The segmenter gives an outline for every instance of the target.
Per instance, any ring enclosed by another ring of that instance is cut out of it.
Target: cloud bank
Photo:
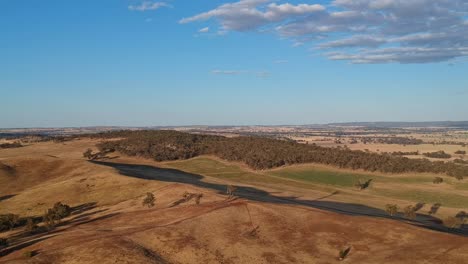
[[[292,40],[296,43],[310,43],[331,60],[342,60],[354,63],[427,63],[442,62],[468,56],[468,0],[334,0],[325,5],[312,3],[294,4],[281,1],[269,0],[242,0],[235,2],[223,4],[211,10],[180,20],[181,24],[210,20],[215,20],[220,26],[220,31],[267,31]]]
[[[170,6],[168,4],[164,2],[159,2],[145,1],[137,5],[129,5],[128,8],[129,10],[134,11],[143,11],[141,12],[147,11],[154,10],[158,9],[162,7],[166,7]]]

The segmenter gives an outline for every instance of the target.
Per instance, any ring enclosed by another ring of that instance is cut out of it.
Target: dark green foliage
[[[432,215],[436,214],[439,209],[442,205],[440,203],[436,203],[432,205],[428,213],[430,214],[428,215]]]
[[[368,188],[369,188],[370,184],[371,183],[373,179],[369,179],[369,180],[362,182],[360,179],[355,185],[355,187],[359,189],[360,190],[364,190]]]
[[[142,206],[147,206],[149,208],[153,207],[155,204],[155,197],[152,193],[148,192],[142,203],[144,205]]]
[[[5,215],[0,215],[0,231],[3,231],[10,230],[20,225],[20,219],[18,215],[12,214],[7,214]]]
[[[0,249],[4,248],[9,246],[8,240],[5,238],[0,238]]]
[[[395,204],[387,204],[385,210],[390,216],[393,216],[397,214],[398,212],[398,206]]]
[[[121,140],[108,141],[98,145],[101,151],[111,149],[130,156],[139,156],[153,159],[157,161],[162,161],[186,159],[205,154],[215,155],[225,160],[243,162],[253,169],[260,170],[301,163],[316,163],[335,166],[342,168],[357,169],[390,173],[421,172],[445,173],[451,176],[458,177],[468,176],[468,167],[439,161],[432,162],[426,159],[410,159],[405,157],[361,151],[355,151],[344,148],[330,148],[322,147],[312,144],[302,144],[294,142],[260,137],[244,137],[227,138],[219,136],[192,134],[174,131],[154,130],[156,131],[125,131],[99,134],[93,137],[110,138],[125,138]]]
[[[437,152],[432,152],[424,153],[423,155],[430,158],[432,158],[447,159],[451,158],[451,155],[442,151],[435,151]]]
[[[460,155],[465,155],[466,153],[466,151],[459,150],[454,153]]]
[[[404,152],[398,151],[396,152],[392,152],[392,155],[399,156],[414,155],[419,155],[419,151],[411,152]]]
[[[351,247],[348,247],[348,248],[341,250],[340,249],[339,256],[339,260],[341,261],[345,259],[349,254],[351,249]]]
[[[410,145],[417,145],[422,144],[425,142],[423,140],[419,139],[410,138],[404,137],[361,137],[360,140],[363,144],[373,143],[376,144],[389,144]]]
[[[23,253],[23,257],[28,258],[30,258],[34,256],[34,252],[32,251],[26,251]]]
[[[13,142],[15,143],[6,143],[0,144],[0,149],[15,148],[19,148],[24,146],[22,144],[18,142]]]
[[[434,184],[439,184],[443,183],[443,178],[439,177],[435,177],[433,181]]]
[[[52,229],[58,222],[59,224],[60,220],[70,215],[71,213],[71,207],[67,205],[60,202],[59,202],[54,205],[54,207],[47,210],[43,217],[43,221],[47,229]]]

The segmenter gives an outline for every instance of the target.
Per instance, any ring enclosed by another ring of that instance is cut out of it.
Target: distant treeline
[[[0,144],[0,149],[15,148],[23,147],[24,146],[20,143],[18,142],[14,142],[12,143],[6,143]]]
[[[451,155],[442,151],[435,151],[437,152],[432,152],[424,153],[423,155],[430,158],[435,158],[446,159],[450,159],[451,157]]]
[[[243,162],[253,169],[269,169],[285,165],[304,163],[316,163],[336,166],[341,168],[360,169],[368,171],[377,171],[389,173],[422,172],[443,173],[460,178],[468,175],[468,167],[450,162],[437,161],[433,162],[426,159],[411,159],[390,154],[382,154],[360,151],[355,151],[344,148],[331,148],[321,147],[314,144],[309,145],[288,141],[257,137],[240,137],[228,138],[220,136],[193,134],[174,131],[161,131],[129,131],[113,132],[90,135],[94,137],[107,139],[114,138],[125,138],[120,140],[107,141],[98,145],[101,151],[115,150],[130,156],[139,156],[153,159],[157,161],[164,161],[186,159],[205,154],[215,155],[225,160]]]
[[[362,137],[358,139],[365,144],[369,143],[380,144],[390,144],[409,145],[419,145],[424,143],[424,141],[420,139],[411,138],[405,137]],[[356,143],[358,143],[356,139],[352,139],[351,144]]]

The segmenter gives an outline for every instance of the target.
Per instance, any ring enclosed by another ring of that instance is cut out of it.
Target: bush
[[[36,223],[35,223],[33,218],[28,218],[26,221],[26,231],[29,233],[33,233],[37,231],[38,229],[38,227]]]
[[[464,223],[465,222],[464,219],[456,217],[450,216],[452,217],[448,217],[443,220],[443,224],[448,228],[453,229],[457,229],[461,227]]]
[[[25,251],[23,254],[24,257],[26,258],[30,258],[34,256],[34,252],[32,251]]]
[[[387,204],[385,210],[390,216],[393,216],[397,214],[398,212],[398,206],[395,204]]]
[[[433,180],[434,185],[435,184],[439,184],[443,183],[443,178],[439,177],[435,177]]]
[[[9,244],[7,239],[5,238],[0,238],[0,249],[8,247]]]
[[[92,159],[93,154],[92,153],[92,149],[88,148],[84,153],[83,151],[83,157],[88,159],[88,160]]]
[[[406,218],[412,220],[414,220],[416,217],[416,211],[414,207],[410,205],[410,206],[405,207],[403,212],[405,217]]]
[[[339,260],[341,261],[345,259],[349,254],[351,249],[350,247],[347,248],[343,250],[340,250],[339,255]]]
[[[237,187],[232,185],[229,185],[227,186],[226,195],[227,193],[229,197],[233,197],[235,192],[237,189]]]
[[[24,146],[22,144],[18,142],[13,142],[15,143],[6,143],[0,144],[0,149],[15,148],[19,148]]]
[[[463,164],[468,164],[468,161],[466,161],[462,159],[454,159],[453,161],[454,163]]]
[[[466,151],[459,150],[454,153],[460,155],[465,155],[466,153]]]
[[[60,203],[62,202],[57,202],[53,207],[47,210],[43,217],[43,221],[45,225],[48,229],[52,229],[56,224],[60,222],[60,220],[70,215],[71,213],[71,207],[65,204]]]
[[[179,204],[185,203],[193,199],[195,199],[195,202],[197,205],[200,204],[200,201],[203,196],[203,193],[194,193],[184,192],[184,195],[183,193],[182,198],[172,203],[171,207],[174,206],[181,205]]]
[[[438,151],[436,152],[432,152],[424,153],[423,155],[430,158],[432,158],[447,159],[451,158],[451,155],[447,153],[446,153],[443,151]]]
[[[5,215],[0,215],[0,231],[3,231],[10,230],[20,225],[20,219],[18,215],[12,214],[7,214]]]
[[[142,206],[147,206],[149,208],[153,207],[155,204],[155,197],[152,193],[148,192],[142,203],[144,205]]]
[[[359,189],[360,190],[364,190],[368,188],[369,188],[370,184],[372,181],[372,179],[370,179],[368,180],[364,182],[363,183],[360,179],[355,185],[355,187]]]

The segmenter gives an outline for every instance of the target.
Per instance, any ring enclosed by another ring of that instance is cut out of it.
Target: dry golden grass
[[[82,152],[97,142],[90,140],[78,140],[64,143],[38,143],[19,149],[0,150],[0,162],[14,168],[14,173],[0,173],[0,196],[9,195],[15,196],[0,201],[0,213],[15,213],[24,216],[40,215],[58,200],[73,206],[96,202],[96,206],[68,217],[53,232],[13,238],[11,251],[3,251],[0,263],[240,263],[336,263],[339,250],[350,245],[352,249],[345,262],[352,263],[463,263],[468,257],[468,238],[429,230],[393,220],[364,216],[341,214],[329,209],[320,209],[293,201],[314,200],[316,204],[320,202],[339,202],[331,199],[316,199],[328,194],[322,189],[301,188],[299,182],[290,185],[282,183],[293,181],[283,179],[263,185],[253,182],[237,183],[237,177],[230,178],[202,175],[186,182],[179,180],[187,177],[185,172],[161,169],[157,167],[178,167],[170,163],[163,164],[136,158],[120,157],[106,161],[121,164],[121,167],[91,163],[82,158]],[[237,184],[258,190],[244,189],[242,198],[231,199],[213,186],[224,186],[228,184]],[[184,192],[203,193],[200,206],[193,201],[176,206],[171,206]],[[147,192],[153,193],[156,199],[154,208],[146,208],[141,203]],[[16,229],[10,232],[0,233],[0,237],[21,235],[23,230]],[[140,175],[168,180],[148,180],[131,177],[127,175]],[[34,252],[34,256],[28,260],[22,255],[27,251]],[[258,226],[258,235],[252,236],[248,234]],[[370,194],[363,194],[357,201],[367,199]],[[301,195],[298,199],[286,196]],[[143,166],[129,166],[124,164],[138,164]]]

